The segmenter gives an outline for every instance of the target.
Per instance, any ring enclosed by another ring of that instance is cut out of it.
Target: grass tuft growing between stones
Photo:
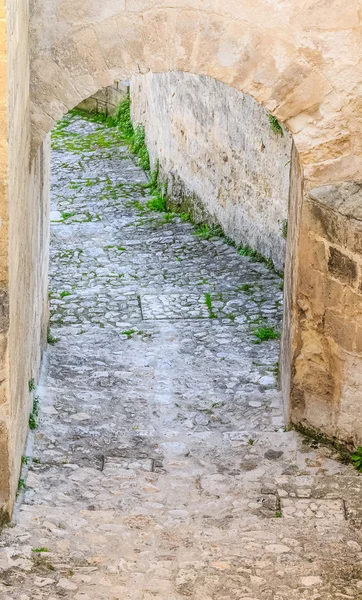
[[[39,397],[35,397],[33,401],[33,407],[32,411],[29,416],[29,429],[31,430],[35,430],[38,426],[39,406]]]
[[[167,208],[166,203],[167,205],[166,197],[164,197],[160,194],[158,193],[152,198],[147,203],[147,208],[152,211],[161,212],[166,212]]]
[[[351,461],[353,465],[356,469],[357,471],[362,472],[362,446],[359,446],[356,451],[352,454],[351,455]]]
[[[210,225],[206,223],[199,224],[196,228],[194,233],[199,237],[207,240],[213,237],[224,237],[224,235],[223,231],[221,227],[217,225]]]
[[[144,127],[140,124],[134,129],[131,118],[131,102],[129,97],[126,97],[120,104],[113,118],[114,125],[118,127],[129,146],[131,152],[138,157],[141,168],[150,173],[150,159],[146,144]]]
[[[254,334],[258,340],[262,341],[266,341],[271,340],[280,339],[281,335],[280,332],[273,327],[258,327],[254,332]]]
[[[18,483],[16,495],[17,498],[21,492],[26,490],[27,488],[25,481],[23,478],[19,478]]]
[[[270,114],[269,116],[269,120],[270,126],[273,132],[278,135],[283,136],[284,134],[283,130],[278,120],[275,116]]]
[[[54,336],[53,336],[50,330],[50,328],[48,328],[47,337],[47,343],[50,345],[55,345],[59,340],[60,339]]]
[[[205,303],[208,309],[209,315],[209,317],[213,319],[217,318],[215,312],[214,314],[213,308],[211,294],[207,292],[204,297],[205,297]]]
[[[238,291],[241,291],[248,294],[251,294],[253,290],[253,285],[249,284],[241,284],[243,285],[239,286]]]
[[[257,251],[252,249],[249,245],[244,245],[246,246],[242,246],[238,249],[238,253],[242,256],[246,256],[250,258],[255,262],[264,263],[269,269],[278,273],[275,269],[274,263],[271,257],[266,257]]]
[[[121,332],[122,334],[127,336],[127,339],[131,339],[134,333],[135,334],[137,331],[134,329],[129,329],[131,330],[126,330]]]

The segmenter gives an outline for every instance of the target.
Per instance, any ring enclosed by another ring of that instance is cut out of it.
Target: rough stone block
[[[302,235],[300,242],[300,255],[307,264],[314,269],[321,271],[327,271],[326,253],[326,249],[324,241],[320,241],[310,236]]]
[[[357,280],[358,274],[357,263],[334,247],[329,247],[329,254],[328,269],[331,274],[336,278],[345,283],[351,285]]]
[[[324,238],[329,242],[343,246],[348,246],[349,230],[348,222],[347,218],[320,203],[306,200],[303,209],[303,230],[314,233]]]
[[[330,337],[340,346],[346,350],[351,351],[353,350],[356,330],[356,327],[354,322],[336,313],[329,309],[327,309],[325,319],[325,334]]]
[[[310,197],[316,201],[349,218],[356,219],[362,219],[362,185],[358,183],[348,181],[340,184],[323,186],[313,189],[310,193]]]
[[[359,254],[362,255],[362,223],[354,221],[352,222],[351,223],[351,241],[349,245],[350,250]]]
[[[315,270],[310,268],[308,262],[306,261],[300,265],[300,295],[304,297],[300,305],[304,310],[311,309],[314,316],[323,315],[325,310],[324,296],[325,286],[325,278],[323,274]]]
[[[345,291],[343,306],[343,311],[344,315],[348,317],[357,321],[362,321],[362,294],[347,287],[346,286]]]
[[[346,287],[340,283],[328,277],[324,277],[324,302],[326,307],[331,308],[340,308],[343,300]]]

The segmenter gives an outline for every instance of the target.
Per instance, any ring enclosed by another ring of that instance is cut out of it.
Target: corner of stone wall
[[[352,448],[362,444],[362,415],[361,411],[362,365],[362,185],[349,182],[328,186],[324,186],[311,191],[305,199],[300,237],[300,284],[298,292],[298,315],[300,326],[300,342],[295,358],[295,371],[291,395],[293,422],[317,429],[331,438],[338,438]]]

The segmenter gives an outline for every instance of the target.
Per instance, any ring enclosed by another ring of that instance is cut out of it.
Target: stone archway
[[[1,503],[7,513],[15,493],[22,449],[26,440],[29,408],[29,381],[37,377],[40,361],[40,350],[46,329],[47,199],[48,166],[46,137],[56,120],[82,100],[113,81],[139,72],[176,70],[211,76],[253,96],[291,129],[302,168],[292,189],[287,279],[287,326],[283,358],[286,396],[291,420],[353,444],[362,442],[359,401],[362,354],[361,295],[361,232],[360,189],[357,183],[362,177],[361,122],[359,118],[361,78],[360,1],[323,3],[307,0],[300,6],[291,0],[281,0],[273,4],[266,0],[221,3],[217,0],[196,0],[172,3],[137,0],[90,2],[68,0],[34,1],[30,8],[3,0],[6,47],[2,48],[5,81],[1,89],[3,185],[2,194],[2,263],[1,292],[4,300],[1,338],[3,370],[0,413],[2,465],[0,475]],[[304,172],[304,199],[302,207],[301,176]]]

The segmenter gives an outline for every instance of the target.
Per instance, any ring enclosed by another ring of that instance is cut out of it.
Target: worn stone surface
[[[292,139],[286,128],[276,132],[272,130],[268,112],[252,98],[214,79],[185,73],[152,74],[132,76],[130,83],[130,95],[134,123],[142,123],[145,128],[148,147],[153,165],[159,163],[161,177],[167,182],[170,201],[186,211],[191,210],[198,220],[215,221],[221,224],[226,234],[238,244],[247,244],[265,256],[272,258],[278,269],[283,270],[285,255],[285,243],[290,181],[289,177]]]
[[[290,0],[274,2],[267,0],[180,0],[176,2],[147,0],[103,0],[102,4],[89,0],[38,0],[31,13],[31,92],[34,146],[38,144],[42,137],[65,112],[116,79],[123,80],[137,74],[179,71],[212,77],[252,96],[285,123],[293,134],[302,162],[307,180],[318,184],[361,179],[362,164],[360,111],[361,107],[361,65],[362,49],[359,40],[359,28],[361,24],[361,0],[352,0],[347,3],[337,0],[326,3],[310,0],[300,3]]]
[[[190,224],[144,210],[146,177],[116,138],[116,132],[74,117],[57,143],[53,158],[51,298],[52,334],[60,340],[50,348],[42,385],[35,393],[41,395],[41,415],[31,459],[27,460],[27,488],[19,499],[14,526],[4,530],[0,539],[0,597],[4,600],[126,600],[172,599],[317,600],[357,599],[362,597],[361,477],[351,468],[338,463],[330,449],[306,443],[296,432],[285,432],[273,366],[279,357],[277,340],[256,344],[253,330],[263,318],[271,325],[280,326],[280,279],[263,266],[238,255],[221,237],[205,241],[195,236]],[[211,294],[215,319],[205,308],[205,292]],[[95,141],[102,134],[102,148]]]
[[[92,96],[82,101],[78,106],[79,109],[85,110],[90,112],[105,113],[110,115],[114,115],[120,103],[128,94],[129,86],[119,81],[115,81],[112,85],[98,91]]]

